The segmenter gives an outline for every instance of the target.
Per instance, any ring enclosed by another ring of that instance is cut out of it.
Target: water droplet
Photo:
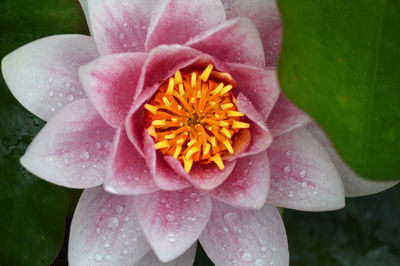
[[[109,261],[113,258],[109,255],[106,255],[105,258],[105,260]]]
[[[122,213],[123,209],[124,208],[120,205],[117,205],[116,207],[116,211],[118,214]]]
[[[50,83],[54,80],[50,77],[49,76],[48,80]]]
[[[195,193],[191,193],[190,197],[192,198],[196,198],[197,196],[197,194]]]
[[[48,94],[51,98],[54,94],[54,93],[51,89],[48,93]]]
[[[125,36],[122,32],[119,36],[120,39],[124,39],[125,37]]]
[[[88,160],[90,156],[88,152],[87,151],[83,151],[82,153],[81,151],[80,158],[81,160],[86,161]]]
[[[250,253],[244,253],[242,256],[242,261],[247,262],[248,262],[252,261],[253,257]]]
[[[72,95],[68,95],[67,98],[71,103],[74,99],[74,96]]]
[[[291,154],[288,150],[286,153],[286,156],[290,156]]]
[[[174,221],[175,219],[174,215],[170,214],[167,214],[166,216],[166,220],[170,222]]]
[[[108,225],[109,228],[114,229],[114,230],[118,228],[119,224],[119,221],[117,217],[112,217],[110,220],[109,224]]]
[[[70,82],[66,82],[65,87],[67,90],[71,88],[71,83]]]
[[[228,231],[229,233],[229,230],[226,226],[225,228],[224,226],[223,231],[227,233]]]
[[[96,233],[99,234],[100,234],[101,231],[100,228],[96,228]]]
[[[284,174],[289,174],[290,173],[292,169],[291,170],[291,166],[288,165],[284,166],[284,167],[283,171],[284,169]]]
[[[102,256],[98,254],[95,255],[95,260],[98,261],[102,261]]]
[[[97,150],[101,148],[101,143],[97,142],[95,143],[95,147]]]
[[[129,251],[128,253],[128,249],[127,251],[126,249],[122,251],[123,255],[128,255]]]
[[[110,248],[110,244],[109,243],[105,243],[103,246],[105,249]]]
[[[300,177],[303,178],[306,176],[306,171],[304,170],[303,169],[300,173]]]
[[[265,265],[265,263],[263,259],[257,259],[254,264],[254,265],[259,266]]]
[[[260,249],[262,252],[266,252],[267,251],[267,247],[266,246],[262,246],[264,247],[260,247],[262,248]]]

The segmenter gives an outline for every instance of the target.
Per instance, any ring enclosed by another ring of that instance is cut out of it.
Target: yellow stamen
[[[172,77],[160,85],[159,89],[144,106],[146,110],[144,123],[151,123],[146,132],[155,139],[155,149],[167,156],[172,156],[183,164],[184,168],[187,173],[191,171],[194,162],[204,164],[215,163],[220,169],[224,169],[223,159],[229,154],[234,154],[235,141],[240,141],[234,136],[244,128],[249,128],[250,124],[244,122],[244,114],[236,107],[236,99],[231,91],[237,84],[229,74],[213,70],[214,66],[210,64],[201,71],[195,69],[190,72],[176,71]]]
[[[222,128],[221,131],[226,137],[231,138],[232,136],[230,132],[225,128]]]
[[[158,107],[156,106],[151,105],[149,104],[145,104],[144,107],[145,109],[154,114],[157,114]]]
[[[243,128],[249,128],[250,126],[250,124],[245,122],[240,122],[235,120],[234,122],[233,120],[233,123],[232,128],[236,129],[238,128],[242,129]]]
[[[205,146],[203,153],[205,155],[207,155],[209,153],[211,146],[211,145],[207,143]]]
[[[213,68],[213,65],[211,64],[209,64],[199,77],[199,79],[200,79],[204,82],[206,82],[208,79],[210,75]]]
[[[169,148],[170,146],[167,140],[162,140],[164,141],[161,141],[155,144],[155,149]]]
[[[197,79],[196,74],[194,71],[191,76],[191,85],[192,89],[195,89],[196,87],[196,81]]]
[[[245,115],[241,112],[237,111],[227,111],[228,116],[231,117],[240,117]]]
[[[217,154],[210,158],[210,160],[214,162],[219,168],[219,169],[223,170],[224,168],[224,164],[222,160],[222,158],[221,158],[219,153],[217,153]]]
[[[176,133],[174,131],[173,133],[166,135],[165,134],[165,139],[174,139],[176,137]]]
[[[233,154],[234,152],[234,151],[228,139],[226,139],[223,143],[230,153]]]
[[[232,85],[228,85],[224,87],[221,91],[220,95],[224,95],[225,93],[229,91],[233,88]]]
[[[175,84],[182,84],[182,76],[180,71],[178,71],[180,70],[176,71],[174,76],[175,82]]]
[[[226,103],[228,104],[223,104],[221,105],[221,109],[225,110],[226,109],[232,108],[234,105],[231,103]]]
[[[174,78],[170,78],[169,81],[168,88],[166,93],[168,94],[172,94],[172,93],[174,89]]]
[[[191,169],[193,164],[193,160],[192,158],[188,159],[187,160],[184,156],[183,158],[184,164],[184,168],[187,173],[189,173]]]
[[[200,150],[195,146],[196,147],[192,147],[186,154],[185,157],[188,159],[195,153]]]
[[[149,126],[151,127],[147,128],[147,133],[148,131],[149,135],[155,138],[157,138],[157,136],[154,126]]]
[[[174,158],[177,159],[182,149],[182,146],[181,145],[177,145],[177,146],[173,155]]]
[[[172,104],[171,103],[168,99],[168,98],[164,96],[162,99],[165,104],[167,107],[171,107]]]
[[[164,126],[166,124],[166,120],[153,120],[152,123],[153,126]]]

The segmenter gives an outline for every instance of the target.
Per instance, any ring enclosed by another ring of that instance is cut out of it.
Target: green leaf
[[[62,188],[43,181],[24,170],[19,163],[19,159],[32,139],[45,123],[31,114],[16,102],[1,77],[0,82],[0,219],[0,265],[49,265],[59,251],[63,240],[65,218],[73,190]],[[1,36],[0,41],[0,58],[22,45],[45,36],[67,33],[87,33],[88,31],[78,2],[73,0],[1,0],[0,5],[1,14],[0,19]]]
[[[398,153],[400,149],[400,26],[400,1],[396,0],[324,1],[314,0],[295,1],[287,0],[278,0],[284,27],[284,39],[279,67],[279,80],[284,93],[296,104],[311,115],[326,131],[344,160],[363,177],[379,180],[400,179],[400,166]]]
[[[289,210],[284,211],[284,220],[288,236],[291,261],[290,266],[313,265],[324,266],[328,265],[359,266],[397,266],[400,260],[400,230],[400,221],[399,217],[400,209],[400,186],[398,185],[390,190],[370,196],[357,198],[347,198],[346,207],[340,211],[320,213],[311,213]]]

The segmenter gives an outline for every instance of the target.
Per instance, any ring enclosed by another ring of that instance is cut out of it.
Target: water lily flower
[[[9,88],[22,105],[47,123],[30,145],[21,160],[24,167],[39,177],[61,186],[84,189],[72,220],[68,255],[70,265],[163,265],[160,261],[176,265],[192,265],[198,240],[215,265],[288,265],[289,258],[286,234],[282,220],[276,206],[309,211],[332,210],[344,207],[344,194],[353,196],[385,189],[394,183],[387,183],[379,187],[358,177],[342,162],[321,130],[302,112],[290,103],[280,92],[276,72],[281,36],[281,24],[276,4],[270,0],[219,1],[215,0],[123,0],[119,1],[81,0],[92,37],[80,35],[57,35],[34,41],[9,54],[2,62],[2,71]]]

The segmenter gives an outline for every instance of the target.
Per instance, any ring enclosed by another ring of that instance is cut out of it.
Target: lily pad
[[[62,188],[43,181],[24,170],[20,164],[19,159],[32,139],[45,123],[29,113],[13,98],[2,77],[0,83],[0,217],[0,251],[1,265],[49,265],[60,250],[64,234],[64,225],[68,207],[73,190]],[[0,40],[0,58],[24,44],[42,37],[56,34],[69,33],[88,33],[83,14],[77,1],[69,0],[1,0],[0,5],[2,12],[0,19],[0,26],[2,34]]]
[[[367,0],[355,1],[331,1],[309,0],[300,1],[278,0],[284,27],[284,38],[279,67],[279,79],[283,91],[294,103],[307,112],[324,128],[342,157],[351,167],[363,177],[379,180],[400,179],[399,151],[400,147],[400,36],[400,1]]]

